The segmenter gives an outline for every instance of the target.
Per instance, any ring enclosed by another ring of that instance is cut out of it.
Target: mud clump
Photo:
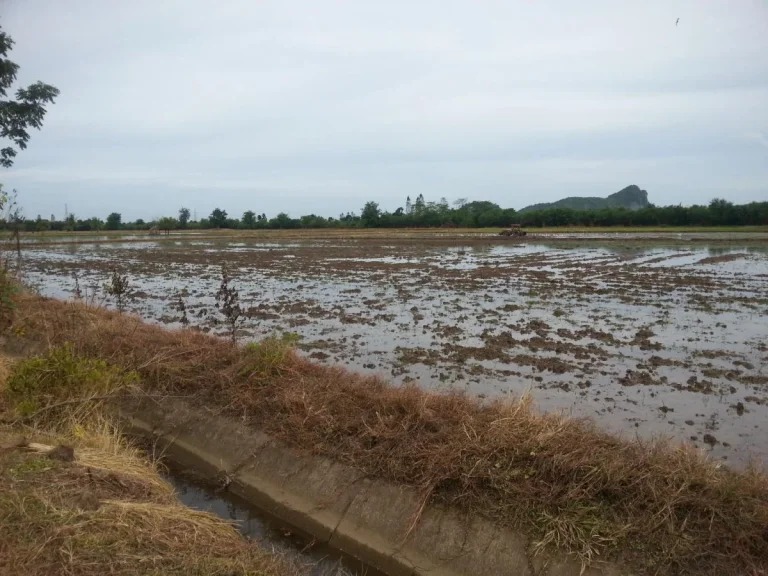
[[[54,447],[51,451],[47,453],[48,458],[64,462],[73,462],[75,459],[75,454],[74,449],[70,446],[63,445],[59,445]]]
[[[664,347],[659,343],[650,341],[650,338],[656,334],[648,328],[646,327],[638,330],[633,339],[629,343],[630,345],[637,346],[643,351],[650,350],[660,350]]]
[[[736,253],[730,254],[710,257],[704,258],[698,261],[697,264],[714,264],[728,262],[737,260],[742,259],[749,258],[749,254],[745,253]]]
[[[710,395],[716,392],[713,382],[706,380],[699,381],[696,376],[691,376],[685,385],[675,384],[672,385],[678,390],[698,393]]]
[[[526,355],[518,355],[511,358],[512,362],[519,365],[532,366],[536,368],[540,371],[549,371],[556,374],[561,374],[578,370],[578,367],[563,361],[556,358],[543,358]]]
[[[439,353],[435,351],[422,348],[411,348],[397,347],[395,351],[398,357],[398,360],[401,365],[418,364],[418,363],[430,366],[435,366],[440,359]]]
[[[618,378],[619,383],[620,383],[624,386],[649,385],[647,386],[665,384],[667,381],[666,377],[654,378],[650,372],[643,370],[634,370],[628,369],[623,377]]]
[[[532,332],[536,333],[540,336],[544,337],[551,328],[549,324],[540,320],[531,320],[520,331],[522,334],[526,334]]]
[[[654,355],[649,358],[649,364],[654,367],[667,366],[685,367],[689,367],[692,365],[688,362],[683,362],[683,361],[664,358]]]
[[[718,441],[714,435],[707,433],[702,438],[705,443],[712,447],[718,443]]]

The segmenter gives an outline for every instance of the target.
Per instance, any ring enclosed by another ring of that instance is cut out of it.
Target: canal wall
[[[523,535],[481,517],[427,503],[425,495],[414,489],[368,477],[349,466],[287,446],[269,436],[217,411],[194,406],[182,399],[133,398],[120,401],[119,411],[130,433],[141,436],[153,442],[156,449],[178,465],[191,469],[235,494],[294,529],[391,576],[441,575],[452,576],[498,575],[545,576],[631,576],[630,572],[606,563],[595,564],[584,570],[576,557],[534,554],[530,540]]]

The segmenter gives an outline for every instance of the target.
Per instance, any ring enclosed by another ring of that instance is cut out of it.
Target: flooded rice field
[[[222,263],[228,266],[246,315],[240,331],[241,340],[256,339],[281,331],[297,334],[301,351],[320,362],[338,363],[400,383],[414,381],[428,390],[457,388],[484,398],[531,393],[539,408],[592,417],[602,426],[629,435],[664,435],[690,442],[739,467],[753,457],[768,464],[768,400],[768,242],[756,238],[714,242],[675,234],[676,238],[571,239],[514,241],[475,237],[282,239],[194,238],[82,244],[28,245],[22,252],[25,280],[45,295],[72,299],[77,279],[82,294],[100,303],[111,268],[128,274],[133,292],[127,308],[151,320],[179,327],[178,297],[183,299],[191,326],[219,334],[226,331],[214,304]]]

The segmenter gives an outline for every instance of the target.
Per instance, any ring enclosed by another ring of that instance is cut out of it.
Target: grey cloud
[[[235,214],[245,211],[336,214],[373,199],[394,210],[407,195],[483,198],[516,207],[573,194],[607,195],[632,182],[644,187],[656,203],[702,203],[717,195],[744,201],[768,199],[768,108],[768,9],[765,4],[686,1],[627,4],[612,2],[420,2],[264,1],[108,2],[89,0],[23,2],[10,0],[1,5],[0,22],[18,43],[12,57],[22,65],[21,82],[42,79],[58,86],[63,93],[30,146],[1,178],[7,187],[16,187],[28,214],[59,212],[65,202],[80,216],[119,210],[129,219],[174,213],[181,204],[195,206],[202,215],[218,204]]]

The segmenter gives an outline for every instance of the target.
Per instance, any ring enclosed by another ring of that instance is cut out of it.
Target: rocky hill
[[[569,197],[550,203],[541,203],[528,206],[520,210],[520,212],[552,209],[557,208],[566,208],[580,210],[595,210],[610,207],[625,207],[633,210],[643,208],[649,205],[647,191],[641,189],[635,185],[631,185],[605,198],[595,197]]]

